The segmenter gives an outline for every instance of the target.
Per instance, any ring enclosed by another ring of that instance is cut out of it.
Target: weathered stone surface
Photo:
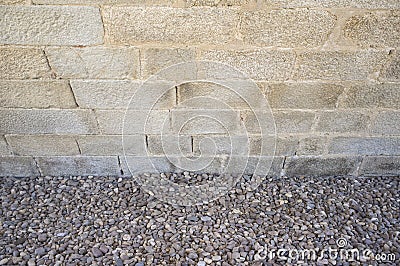
[[[39,108],[74,108],[76,105],[71,89],[66,81],[30,80],[0,80],[0,107]]]
[[[327,51],[305,52],[298,54],[298,66],[295,71],[294,76],[295,79],[304,80],[313,80],[317,79],[322,80],[364,80],[376,74],[382,67],[388,59],[388,55],[386,51],[374,50],[365,50],[361,51]]]
[[[108,176],[121,176],[121,171],[118,162],[118,158],[115,156],[72,156],[50,157],[37,157],[36,159],[43,175],[54,176],[90,176],[88,175],[97,176],[105,175]]]
[[[370,115],[357,111],[351,110],[346,111],[331,111],[323,112],[318,115],[318,120],[316,124],[315,130],[321,132],[365,132],[368,127],[370,123],[370,119],[371,119]]]
[[[338,103],[338,108],[387,108],[400,109],[400,84],[394,83],[387,83],[383,84],[372,84],[352,85],[347,88],[346,91],[340,99]]]
[[[343,30],[345,38],[346,38],[354,42],[358,45],[364,47],[400,47],[400,35],[398,30],[400,27],[400,11],[378,11],[376,12],[369,12],[362,15],[357,15],[350,18],[346,23]]]
[[[71,86],[75,96],[78,106],[84,108],[111,109],[119,108],[120,109],[126,109],[135,91],[140,87],[141,83],[140,81],[114,80],[71,80]]]
[[[4,109],[0,111],[0,117],[2,117],[2,121],[0,124],[0,134],[52,134],[50,133],[57,134],[90,134],[98,132],[96,121],[93,112],[89,110],[56,110],[52,109],[48,110],[42,110],[36,109],[32,110],[14,109]]]
[[[221,0],[223,1],[215,0],[185,0],[186,6],[243,6],[247,7],[247,6],[259,8],[272,7],[295,8],[303,7],[310,8],[322,7],[331,8],[356,8],[379,9],[392,9],[399,8],[400,6],[399,2],[396,0],[383,0],[379,1],[363,0],[323,0],[325,1],[317,0],[265,0],[261,1],[253,0]],[[42,1],[62,1],[60,0],[39,0]]]
[[[161,70],[172,65],[195,60],[196,55],[194,49],[170,48],[148,48],[141,50],[141,60],[140,58],[141,66],[141,74],[143,79],[147,78]]]
[[[400,135],[400,122],[399,124],[400,118],[400,111],[383,111],[385,112],[380,112],[376,117],[373,122],[370,129],[371,133],[377,134],[390,135]]]
[[[19,4],[23,4],[27,3],[27,0],[0,0],[0,5],[8,5]]]
[[[369,137],[338,137],[331,140],[328,150],[329,154],[341,154],[364,155],[400,155],[400,149],[399,151],[400,143],[400,138],[396,137],[389,138]]]
[[[298,147],[298,138],[293,136],[287,136],[283,137],[279,136],[250,136],[250,154],[252,155],[273,156],[271,155],[280,156],[291,156],[295,155],[296,150]]]
[[[161,134],[161,132],[167,133],[169,129],[169,112],[166,110],[152,110],[151,112],[145,111],[129,110],[126,112],[123,110],[100,110],[95,112],[99,123],[100,129],[103,134]]]
[[[296,150],[296,155],[323,155],[325,152],[326,147],[327,143],[327,138],[323,136],[312,136],[308,137],[305,137],[300,139],[299,143],[299,147],[297,151]]]
[[[39,172],[36,166],[35,162],[32,157],[18,156],[0,156],[0,176],[5,177],[9,176],[12,177],[27,177],[38,176]]]
[[[239,134],[244,131],[240,123],[240,117],[238,112],[231,110],[195,110],[173,110],[172,113],[172,120],[171,120],[173,132],[185,134]]]
[[[373,156],[369,157],[365,157],[361,165],[359,172],[360,175],[369,176],[395,175],[399,176],[400,172],[400,156]]]
[[[125,155],[123,154],[129,155],[146,156],[145,141],[145,135],[87,135],[85,136],[79,136],[77,139],[82,155]]]
[[[192,153],[192,140],[190,136],[184,135],[148,135],[147,138],[148,148],[148,152],[153,155],[163,155],[186,156]]]
[[[79,106],[85,108],[108,109],[126,109],[129,105],[129,109],[136,109],[131,103],[132,96],[133,97],[141,97],[140,102],[142,106],[137,106],[137,110],[143,110],[144,106],[152,107],[152,109],[171,109],[176,103],[176,96],[174,87],[169,90],[159,99],[154,99],[153,91],[145,91],[150,86],[156,88],[166,83],[156,81],[151,84],[148,82],[142,87],[142,82],[138,81],[116,80],[72,80],[71,85],[77,102]],[[137,91],[140,90],[140,96]]]
[[[178,103],[177,107],[188,108],[221,109],[221,106],[225,106],[229,109],[261,109],[266,106],[267,100],[262,93],[261,84],[257,84],[260,90],[259,93],[253,93],[253,90],[247,88],[249,84],[247,82],[237,81],[231,81],[225,83],[235,84],[235,87],[227,87],[220,84],[205,82],[196,82],[184,83],[177,87]],[[235,91],[236,87],[240,87],[242,91]]]
[[[217,155],[242,156],[293,156],[296,150],[298,141],[295,137],[291,136],[285,137],[265,136],[264,137],[252,135],[253,136],[237,136],[199,135],[197,136],[193,136],[193,150],[196,155],[213,155],[214,153]]]
[[[334,109],[336,106],[337,100],[344,90],[343,86],[335,84],[319,83],[280,83],[278,84],[266,84],[267,97],[270,104],[271,108],[282,109],[282,108],[293,109]]]
[[[6,140],[5,140],[4,136],[0,136],[0,156],[5,155],[11,155],[11,153],[7,146]]]
[[[123,161],[121,159],[121,164],[124,174],[130,176],[131,174],[135,175],[145,173],[151,173],[172,172],[177,171],[176,167],[172,164],[167,157],[163,156],[142,157],[140,156],[126,156]]]
[[[276,122],[272,111],[253,111],[241,110],[240,113],[241,122],[244,126],[248,134],[254,134],[266,136],[271,135],[275,135],[277,131],[276,126]]]
[[[282,9],[280,10],[267,10],[249,11],[243,12],[241,19],[240,32],[244,42],[249,44],[263,46],[286,47],[313,47],[323,45],[336,22],[336,17],[327,11],[320,10],[298,9]]]
[[[86,6],[87,5],[128,5],[126,4],[137,6],[147,6],[145,5],[153,6],[151,5],[160,6],[170,6],[177,0],[134,0],[136,1],[128,0],[87,0],[84,2]],[[33,0],[31,1],[35,4],[49,4],[56,5],[77,4],[82,4],[82,1],[78,0]]]
[[[292,71],[295,61],[295,55],[293,52],[285,50],[210,50],[208,51],[202,51],[201,54],[200,59],[214,61],[229,65],[235,68],[251,78],[261,80],[283,81],[288,79],[291,77]],[[210,69],[206,72],[207,77],[211,77],[217,79],[238,78],[236,74],[228,72],[224,69]]]
[[[50,64],[52,68],[59,77],[66,78],[74,78],[111,79],[129,79],[138,77],[139,59],[139,53],[138,49],[132,47],[124,48],[102,47],[73,48],[68,47],[62,48],[50,48],[46,49]]]
[[[50,77],[50,70],[43,50],[35,48],[22,48],[4,47],[0,47],[0,79],[34,79],[46,77]]]
[[[275,111],[274,116],[276,127],[277,133],[307,133],[311,131],[311,128],[314,123],[315,117],[315,113],[311,112],[293,111]]]
[[[169,43],[202,44],[206,43],[215,44],[222,44],[232,42],[235,38],[235,28],[238,21],[238,11],[233,9],[217,9],[201,8],[191,9],[179,8],[157,7],[108,7],[104,9],[104,22],[106,33],[106,41],[113,44],[134,44],[146,42],[157,42]]]
[[[246,136],[220,136],[194,135],[193,138],[193,150],[196,155],[226,155],[235,156],[244,155],[242,156],[250,155],[250,139]]]
[[[251,2],[253,0],[184,0],[185,4],[186,7],[203,6],[211,6],[215,7],[228,6],[239,6],[247,4]]]
[[[361,159],[357,157],[307,157],[290,157],[286,160],[284,171],[285,169],[286,176],[290,177],[297,176],[332,176],[351,175],[355,174]]]
[[[49,156],[72,155],[78,155],[80,154],[78,146],[75,140],[72,136],[52,135],[7,135],[6,137],[9,144],[15,156],[16,155],[23,155],[44,156],[49,155]]]
[[[262,176],[275,177],[281,177],[282,165],[284,157],[274,156],[275,157],[270,156],[266,156],[262,157],[254,156],[246,157],[234,156],[225,161],[226,166],[225,170],[227,173],[240,174],[244,173],[245,174],[250,175],[254,174]],[[247,162],[243,168],[243,162]]]
[[[394,55],[389,64],[383,71],[382,76],[383,79],[390,81],[400,81],[400,53],[398,50]]]
[[[321,7],[335,8],[343,7],[366,8],[376,9],[383,8],[399,8],[400,6],[399,2],[396,0],[382,0],[378,1],[362,0],[326,0],[322,1],[318,0],[267,0],[266,3],[268,4],[272,4],[284,7],[292,8],[299,7],[312,7],[310,8]]]
[[[2,6],[0,9],[0,16],[2,19],[0,22],[0,43],[5,44],[51,45],[90,45],[101,44],[103,41],[103,28],[99,9],[95,7],[75,6]]]

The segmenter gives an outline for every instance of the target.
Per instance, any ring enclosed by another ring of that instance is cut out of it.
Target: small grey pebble
[[[202,216],[201,219],[203,222],[207,222],[212,220],[211,217],[207,216]]]
[[[103,256],[103,252],[98,248],[97,247],[93,247],[92,250],[93,255],[95,258]]]
[[[42,247],[37,248],[35,250],[35,254],[40,256],[45,254],[46,252],[44,248]]]
[[[47,238],[47,234],[43,233],[41,234],[39,234],[38,239],[40,242],[45,242]]]

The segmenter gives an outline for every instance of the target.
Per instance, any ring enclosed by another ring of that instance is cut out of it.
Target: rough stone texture
[[[400,112],[398,111],[385,111],[387,112],[382,112],[378,113],[371,126],[370,132],[375,134],[392,135],[400,135],[400,122],[399,124],[400,118]]]
[[[56,156],[75,155],[79,155],[80,153],[78,146],[74,138],[70,136],[52,135],[7,135],[6,138],[14,155],[22,155],[45,156]]]
[[[94,114],[89,110],[41,110],[3,109],[0,112],[0,117],[2,117],[2,121],[0,124],[0,134],[60,134],[92,134],[98,132],[97,126]]]
[[[124,109],[128,108],[133,109],[135,106],[130,105],[132,97],[139,97],[138,90],[141,90],[140,97],[141,97],[140,101],[143,106],[138,106],[138,109],[142,109],[144,105],[148,106],[152,106],[153,109],[171,109],[176,103],[175,87],[169,90],[158,100],[153,100],[152,90],[146,96],[146,90],[147,86],[157,87],[165,83],[161,82],[153,82],[150,86],[148,82],[146,87],[142,87],[142,82],[138,81],[114,80],[73,80],[71,82],[71,86],[77,101],[79,107],[85,108],[108,109]]]
[[[250,144],[251,140],[246,136],[203,136],[199,135],[193,137],[193,150],[196,155],[206,155],[208,156],[216,154],[217,155],[233,155],[237,156],[241,155],[243,156],[250,155]]]
[[[195,60],[196,54],[194,49],[170,48],[148,48],[146,49],[141,49],[141,60],[140,58],[141,66],[141,75],[144,79],[148,78],[164,68],[168,67],[172,65]]]
[[[345,38],[354,41],[358,45],[364,47],[400,47],[400,35],[398,30],[400,27],[400,11],[387,11],[385,12],[369,12],[362,15],[357,15],[350,18],[346,23],[343,30]]]
[[[363,51],[323,51],[303,52],[298,55],[298,66],[295,71],[294,78],[301,80],[313,80],[317,79],[324,80],[365,80],[377,73],[388,59],[388,55],[386,51],[372,50],[365,50]]]
[[[138,49],[131,47],[124,48],[100,47],[77,48],[65,47],[63,48],[50,48],[46,49],[50,64],[56,75],[62,78],[79,78],[100,79],[126,79],[137,78],[139,65],[139,53]]]
[[[133,175],[144,172],[149,173],[172,172],[177,171],[176,167],[170,163],[170,161],[164,156],[140,157],[142,156],[127,156],[121,161],[124,174]]]
[[[46,77],[50,77],[50,70],[43,50],[35,48],[24,48],[4,47],[0,47],[0,79],[34,79]]]
[[[280,83],[278,84],[266,84],[267,97],[270,104],[271,108],[282,109],[282,108],[293,109],[334,109],[336,106],[337,100],[344,90],[343,86],[335,84],[315,83]]]
[[[244,42],[254,45],[263,46],[288,47],[313,47],[323,45],[334,25],[336,20],[335,16],[326,11],[320,10],[296,9],[298,10],[288,9],[281,10],[260,10],[253,12],[244,12],[241,18],[240,31]]]
[[[170,6],[177,0],[133,0],[135,1],[129,0],[86,0],[84,5],[130,5],[139,6],[148,5],[153,6],[151,5],[160,6]],[[31,1],[35,4],[47,4],[56,5],[77,4],[81,5],[83,1],[77,0],[33,0]]]
[[[117,176],[121,175],[121,170],[118,163],[118,158],[115,156],[64,156],[62,157],[39,157],[35,158],[41,171],[42,175],[46,176],[71,176],[75,175],[86,176],[100,176],[102,175]]]
[[[192,154],[192,140],[190,136],[184,135],[163,135],[162,137],[159,135],[148,135],[147,138],[148,148],[148,152],[153,155],[165,155],[165,154],[177,156],[177,155],[186,156]]]
[[[309,133],[314,122],[315,118],[315,113],[311,112],[293,111],[274,111],[274,116],[276,127],[277,133]]]
[[[63,81],[21,80],[0,80],[0,107],[19,108],[74,108],[76,105],[72,92],[67,82]]]
[[[240,134],[243,130],[240,124],[240,119],[239,112],[231,110],[173,110],[171,116],[172,129],[174,133],[191,134]]]
[[[387,108],[400,109],[400,84],[394,83],[387,83],[383,84],[371,84],[353,85],[348,87],[343,95],[340,99],[338,103],[338,108]]]
[[[360,167],[359,175],[372,176],[391,175],[398,176],[400,167],[400,156],[373,156],[369,157],[365,157]]]
[[[341,111],[335,112],[331,111],[323,112],[318,115],[318,120],[316,124],[315,130],[321,132],[365,132],[369,124],[371,119],[370,115],[357,111],[349,110],[347,111]]]
[[[323,155],[325,152],[327,142],[327,138],[323,136],[311,136],[309,137],[304,137],[300,139],[299,143],[299,147],[297,151],[296,150],[296,155]]]
[[[230,6],[239,6],[247,4],[251,2],[253,0],[184,0],[185,4],[185,6],[189,7],[198,6],[211,6],[215,7]]]
[[[185,83],[177,86],[178,106],[176,107],[189,108],[194,108],[217,109],[226,105],[227,108],[238,109],[259,109],[264,106],[266,106],[267,100],[262,93],[261,84],[259,84],[260,94],[252,93],[252,90],[246,90],[247,83],[239,81],[232,81],[228,83],[234,84],[242,89],[241,91],[235,91],[235,88],[229,88],[216,83],[202,82],[197,82]]]
[[[0,156],[0,176],[3,177],[11,176],[16,177],[39,176],[40,174],[32,157],[14,156]]]
[[[0,44],[6,44],[51,45],[90,45],[101,44],[103,41],[103,28],[99,9],[94,7],[74,6],[16,6],[0,6],[0,16],[2,19],[0,22]]]
[[[100,110],[95,112],[99,123],[100,129],[103,134],[161,134],[161,132],[165,133],[169,133],[169,113],[166,109],[165,111],[161,110],[144,111],[128,110],[125,114],[125,111],[113,110]],[[165,122],[165,130],[163,127]]]
[[[282,165],[284,158],[279,156],[273,157],[257,157],[259,156],[241,157],[236,156],[229,158],[231,162],[226,169],[227,172],[235,174],[244,174],[251,175],[255,173],[261,176],[276,177],[281,177]],[[243,167],[239,167],[242,163],[247,161],[246,167],[243,170]]]
[[[82,155],[105,155],[103,156],[112,155],[131,155],[144,156],[146,155],[145,142],[145,135],[87,135],[85,136],[79,136],[77,139]]]
[[[193,150],[195,155],[213,155],[214,153],[218,155],[243,156],[249,155],[250,156],[293,156],[296,150],[298,141],[296,137],[290,136],[286,137],[264,136],[264,137],[252,135],[253,136],[227,136],[199,135],[197,136],[193,136]]]
[[[382,77],[384,80],[393,81],[400,81],[400,53],[398,50],[394,55],[391,61],[387,67],[383,70]]]
[[[363,137],[365,138],[357,137],[339,137],[331,140],[328,150],[329,154],[336,154],[359,155],[400,155],[400,149],[399,151],[400,143],[400,138],[393,137],[391,138]]]
[[[384,0],[380,1],[362,0],[323,0],[325,1],[317,0],[262,0],[264,1],[251,0],[184,0],[186,6],[216,6],[220,7],[225,6],[239,6],[256,8],[260,9],[261,8],[280,7],[287,8],[297,8],[301,7],[312,8],[320,7],[331,8],[357,8],[380,9],[388,9],[399,8],[400,6],[399,2],[396,0]],[[62,1],[60,0],[34,0],[37,1]],[[71,1],[77,1],[75,0],[68,0]]]
[[[27,3],[27,0],[0,0],[0,5],[6,5],[21,4]]]
[[[360,158],[356,157],[307,157],[292,157],[288,158],[285,164],[285,173],[288,177],[301,176],[311,176],[315,177],[320,176],[332,176],[351,175],[356,174],[357,167],[360,162]]]
[[[326,0],[322,1],[318,0],[266,0],[267,3],[272,4],[279,5],[279,6],[292,8],[299,7],[309,7],[313,8],[318,7],[329,7],[333,8],[340,7],[368,8],[374,9],[387,8],[399,8],[400,6],[399,2],[396,0],[382,0],[378,1],[364,0]]]
[[[293,136],[287,136],[283,137],[279,136],[250,136],[250,154],[255,156],[256,155],[262,155],[273,156],[271,155],[280,156],[294,156],[298,147],[298,138]]]
[[[15,157],[16,174],[85,174],[129,176],[124,154],[128,155],[134,171],[155,170],[152,163],[162,172],[178,171],[185,175],[185,165],[200,167],[211,158],[212,163],[202,171],[218,172],[224,169],[230,155],[238,164],[231,167],[234,171],[250,149],[249,165],[245,173],[254,174],[257,154],[264,156],[261,170],[265,170],[273,160],[270,176],[278,177],[286,171],[289,175],[335,175],[370,173],[376,167],[375,173],[393,173],[397,163],[384,163],[391,156],[398,156],[400,92],[399,50],[400,2],[396,0],[261,0],[89,0],[84,2],[76,0],[0,0],[0,156],[10,157],[5,165],[12,168],[11,160]],[[31,157],[16,156],[33,156],[41,158],[46,172],[40,173]],[[357,172],[361,162],[378,155],[370,168],[365,165]],[[44,264],[37,255],[25,260],[29,264]],[[211,254],[209,263],[228,260]],[[217,157],[212,159],[213,139],[217,145]],[[253,257],[251,253],[241,254],[242,249],[231,256]],[[201,146],[208,157],[197,160]],[[68,264],[70,258],[78,258],[78,253],[59,260]],[[239,144],[231,154],[230,140]],[[133,264],[122,259],[115,264]],[[191,259],[186,263],[196,265],[197,261]],[[163,149],[160,134],[165,136]],[[21,263],[12,258],[8,263]],[[177,135],[181,136],[181,143],[177,143]],[[276,144],[276,159],[272,158]],[[192,259],[197,254],[188,251]],[[121,144],[124,133],[125,147]],[[144,129],[146,118],[150,119]]]
[[[104,9],[104,22],[106,33],[106,41],[113,44],[136,44],[140,42],[173,43],[200,44],[198,43],[221,44],[227,43],[233,41],[235,37],[235,29],[238,19],[238,11],[231,9],[218,9],[200,8],[194,9],[159,7],[108,7]]]
[[[0,136],[0,156],[7,155],[11,155],[11,151],[8,149],[6,141],[4,137],[5,136]]]
[[[208,51],[202,51],[201,54],[200,59],[214,61],[229,65],[235,68],[251,78],[258,80],[284,81],[290,78],[295,61],[295,55],[293,52],[285,50],[210,50]],[[206,74],[209,77],[218,79],[237,78],[237,76],[231,73],[227,73],[225,69],[209,69]]]

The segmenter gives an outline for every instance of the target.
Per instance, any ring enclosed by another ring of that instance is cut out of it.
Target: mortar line
[[[39,171],[40,176],[44,176],[42,171],[40,167],[36,157],[32,157],[36,167],[37,167],[38,173]]]
[[[73,98],[74,101],[77,108],[81,107],[78,105],[78,104],[76,96],[72,88],[71,81],[72,80],[68,80],[68,81],[67,83],[72,94]]]

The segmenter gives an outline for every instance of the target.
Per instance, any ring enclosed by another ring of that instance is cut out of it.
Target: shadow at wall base
[[[314,177],[329,176],[400,176],[400,156],[302,156],[278,157],[262,157],[259,161],[259,157],[249,157],[244,171],[238,167],[242,161],[248,159],[243,157],[232,157],[232,164],[227,164],[228,159],[223,157],[211,158],[211,162],[207,168],[193,172],[218,174],[222,170],[229,174],[243,173],[250,176],[256,172],[262,176],[274,177],[285,176],[289,177],[298,176],[310,176]],[[142,168],[150,161],[145,157],[128,157],[126,161],[124,156],[51,156],[41,157],[19,156],[0,156],[0,176],[7,177],[50,176],[103,176],[130,177],[132,172],[136,174],[147,172],[180,172],[185,171],[174,166],[167,157],[160,156],[149,157],[154,167]],[[178,163],[180,158],[174,158]],[[255,167],[259,162],[258,168]]]

